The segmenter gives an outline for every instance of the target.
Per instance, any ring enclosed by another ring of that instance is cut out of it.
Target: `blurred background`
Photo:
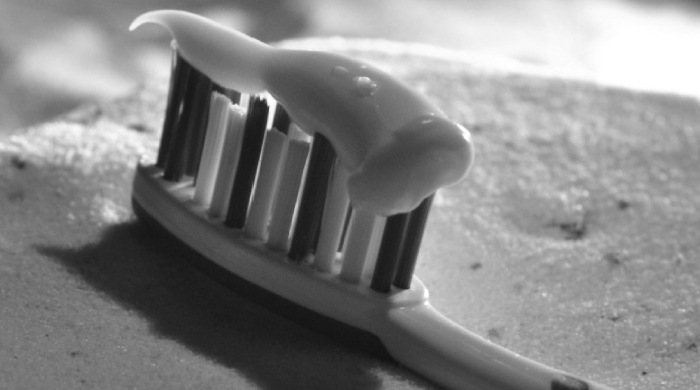
[[[41,122],[87,101],[111,99],[128,93],[144,80],[167,75],[169,60],[169,38],[163,29],[145,28],[133,33],[126,32],[130,23],[139,13],[160,8],[184,9],[205,15],[268,42],[300,37],[321,36],[372,37],[401,41],[421,42],[469,52],[488,58],[513,60],[528,64],[546,67],[603,83],[655,91],[700,96],[700,0],[536,0],[520,1],[498,0],[483,1],[475,0],[353,0],[20,0],[0,0],[0,133]]]

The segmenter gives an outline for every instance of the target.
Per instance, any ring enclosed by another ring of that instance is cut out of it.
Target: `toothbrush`
[[[444,113],[411,88],[371,65],[334,54],[274,48],[202,17],[179,11],[155,11],[141,15],[131,25],[132,30],[147,22],[165,26],[175,38],[171,82],[160,147],[155,163],[140,161],[134,178],[132,200],[138,218],[164,230],[191,248],[205,271],[255,301],[322,332],[352,338],[441,385],[454,389],[595,390],[609,388],[530,360],[472,334],[436,311],[429,303],[427,289],[413,273],[422,234],[435,190],[463,179],[474,159],[469,131],[446,118]]]

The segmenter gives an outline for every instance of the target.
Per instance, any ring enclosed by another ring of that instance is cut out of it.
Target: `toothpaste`
[[[407,85],[374,66],[332,53],[275,48],[203,17],[181,11],[162,10],[143,14],[131,24],[131,31],[145,23],[160,24],[170,31],[182,56],[191,64],[222,86],[246,93],[260,93],[266,91],[285,107],[291,118],[298,126],[311,134],[319,132],[329,140],[336,152],[340,162],[349,171],[347,186],[353,207],[381,215],[390,215],[412,210],[425,198],[441,187],[456,183],[466,175],[473,161],[473,148],[469,132],[458,124],[449,120],[442,111]]]

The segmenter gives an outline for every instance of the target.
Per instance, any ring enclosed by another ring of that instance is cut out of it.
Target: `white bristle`
[[[267,228],[274,199],[278,189],[279,179],[282,168],[282,164],[286,157],[289,142],[287,136],[274,128],[270,130],[265,138],[258,177],[255,192],[251,204],[245,228],[245,233],[248,237],[261,240],[267,240]]]
[[[346,183],[349,172],[337,161],[336,161],[325,203],[320,235],[316,251],[315,262],[315,267],[322,272],[330,272],[337,254],[349,205],[349,200]]]
[[[313,137],[307,133],[294,123],[291,123],[288,131],[288,135],[290,139],[302,141],[309,143],[312,141]]]
[[[242,93],[240,98],[238,104],[242,108],[244,112],[247,112],[247,110],[251,100],[251,95],[246,93]]]
[[[221,161],[214,187],[211,203],[209,210],[209,215],[214,218],[220,217],[226,214],[231,193],[235,174],[239,158],[244,124],[245,126],[245,112],[240,106],[231,104],[229,106],[228,121],[225,134]]]
[[[274,118],[276,113],[278,109],[281,109],[281,105],[268,93],[264,93],[263,95],[269,106],[269,111],[267,119],[266,128],[271,129],[274,127]]]
[[[370,279],[374,271],[382,240],[384,230],[387,218],[384,216],[376,216],[373,228],[373,233],[369,242],[366,257],[366,262],[364,266],[364,271],[363,273],[364,277]]]
[[[268,247],[274,250],[282,251],[286,252],[289,248],[289,239],[294,213],[299,195],[303,173],[309,151],[309,143],[295,140],[290,140],[286,158],[284,162],[278,190],[273,205],[272,214],[269,229]]]
[[[219,168],[227,126],[230,100],[227,97],[215,91],[212,95],[208,122],[206,134],[194,192],[194,201],[199,204],[205,207],[209,207],[213,194],[215,181]]]
[[[376,215],[366,211],[358,209],[353,209],[352,217],[345,240],[345,245],[343,249],[343,263],[340,274],[341,279],[353,283],[358,283],[361,281],[367,257],[369,246],[374,230]]]

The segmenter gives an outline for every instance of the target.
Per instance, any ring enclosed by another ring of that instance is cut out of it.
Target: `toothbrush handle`
[[[558,370],[530,360],[480,337],[464,329],[441,314],[428,303],[415,306],[393,309],[388,312],[385,324],[378,332],[387,349],[394,359],[426,377],[449,388],[458,389],[489,390],[611,390],[608,387],[582,380]]]

